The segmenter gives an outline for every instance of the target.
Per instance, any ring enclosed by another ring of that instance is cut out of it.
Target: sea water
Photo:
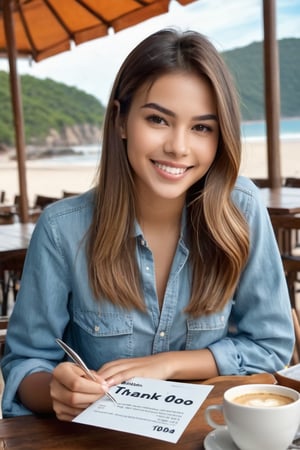
[[[242,139],[249,140],[254,140],[258,141],[266,139],[266,121],[251,121],[249,122],[243,122],[241,126],[241,133]],[[300,118],[293,118],[289,119],[281,119],[280,124],[280,137],[283,139],[289,139],[300,140]]]
[[[58,156],[40,160],[36,160],[37,164],[43,162],[43,165],[51,166],[60,165],[66,165],[87,167],[96,166],[99,162],[101,151],[101,145],[79,146],[72,147],[74,154]],[[243,122],[241,126],[241,136],[243,140],[260,142],[266,140],[266,125],[265,121],[252,121],[250,122]],[[300,140],[300,118],[293,118],[291,119],[281,119],[280,124],[280,138],[287,140]],[[30,165],[34,165],[33,160]]]

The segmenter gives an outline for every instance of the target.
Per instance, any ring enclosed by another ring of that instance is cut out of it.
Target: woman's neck
[[[177,199],[172,200],[159,198],[150,198],[139,193],[136,202],[136,207],[137,219],[143,229],[143,224],[148,224],[149,226],[162,227],[173,227],[181,222],[182,211],[184,207],[185,202],[185,198],[182,197]]]

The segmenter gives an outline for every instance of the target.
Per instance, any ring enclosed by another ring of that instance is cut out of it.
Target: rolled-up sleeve
[[[3,395],[2,408],[4,417],[26,414],[32,413],[19,402],[17,393],[19,385],[23,378],[32,373],[41,371],[52,372],[53,368],[63,359],[63,353],[56,343],[55,339],[61,336],[69,321],[68,298],[70,292],[68,267],[63,253],[59,235],[55,232],[56,228],[52,224],[46,210],[36,225],[26,257],[21,283],[21,287],[10,320],[6,339],[5,354],[1,362],[2,371],[5,383],[5,387]]]

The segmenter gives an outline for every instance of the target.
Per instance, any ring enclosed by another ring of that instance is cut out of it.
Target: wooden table
[[[288,187],[282,187],[278,188],[261,188],[260,191],[263,199],[267,207],[270,214],[293,214],[300,213],[300,188]]]
[[[0,279],[2,291],[2,315],[7,315],[7,309],[9,285],[7,281],[6,276],[8,271],[16,271],[21,272],[28,247],[35,224],[31,223],[22,224],[17,222],[12,224],[4,225],[0,225]]]
[[[194,450],[204,449],[203,444],[205,437],[211,430],[204,419],[204,410],[211,403],[221,403],[223,394],[226,389],[239,384],[256,383],[275,383],[275,378],[269,374],[258,374],[260,375],[219,377],[204,382],[215,386],[184,432],[176,445],[170,443],[127,433],[120,432],[89,426],[67,422],[62,422],[53,417],[41,418],[30,416],[25,416],[0,420],[0,449],[37,450],[132,450],[163,450],[167,449]]]
[[[13,224],[0,225],[0,257],[7,252],[10,252],[22,250],[27,250],[29,243],[35,224],[33,223],[21,223],[17,222]]]

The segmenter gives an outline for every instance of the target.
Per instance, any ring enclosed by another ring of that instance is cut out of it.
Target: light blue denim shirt
[[[54,340],[60,336],[81,355],[89,367],[96,370],[105,362],[121,358],[138,357],[160,352],[209,348],[213,354],[221,375],[241,375],[265,371],[272,373],[284,367],[290,360],[294,341],[289,299],[280,257],[267,211],[260,198],[259,191],[247,178],[240,177],[232,194],[234,200],[248,221],[251,235],[251,253],[246,267],[241,275],[235,294],[222,311],[194,319],[183,312],[189,301],[191,272],[189,262],[189,251],[186,244],[184,223],[168,281],[162,310],[160,311],[156,295],[154,261],[140,228],[136,223],[136,252],[147,312],[123,310],[104,299],[95,301],[88,282],[87,263],[84,238],[90,224],[93,210],[93,190],[74,198],[68,198],[46,208],[35,228],[27,254],[20,290],[9,325],[5,355],[1,363],[5,382],[3,401],[3,415],[7,417],[32,413],[19,402],[16,393],[20,382],[28,374],[40,371],[51,371],[66,356]]]

